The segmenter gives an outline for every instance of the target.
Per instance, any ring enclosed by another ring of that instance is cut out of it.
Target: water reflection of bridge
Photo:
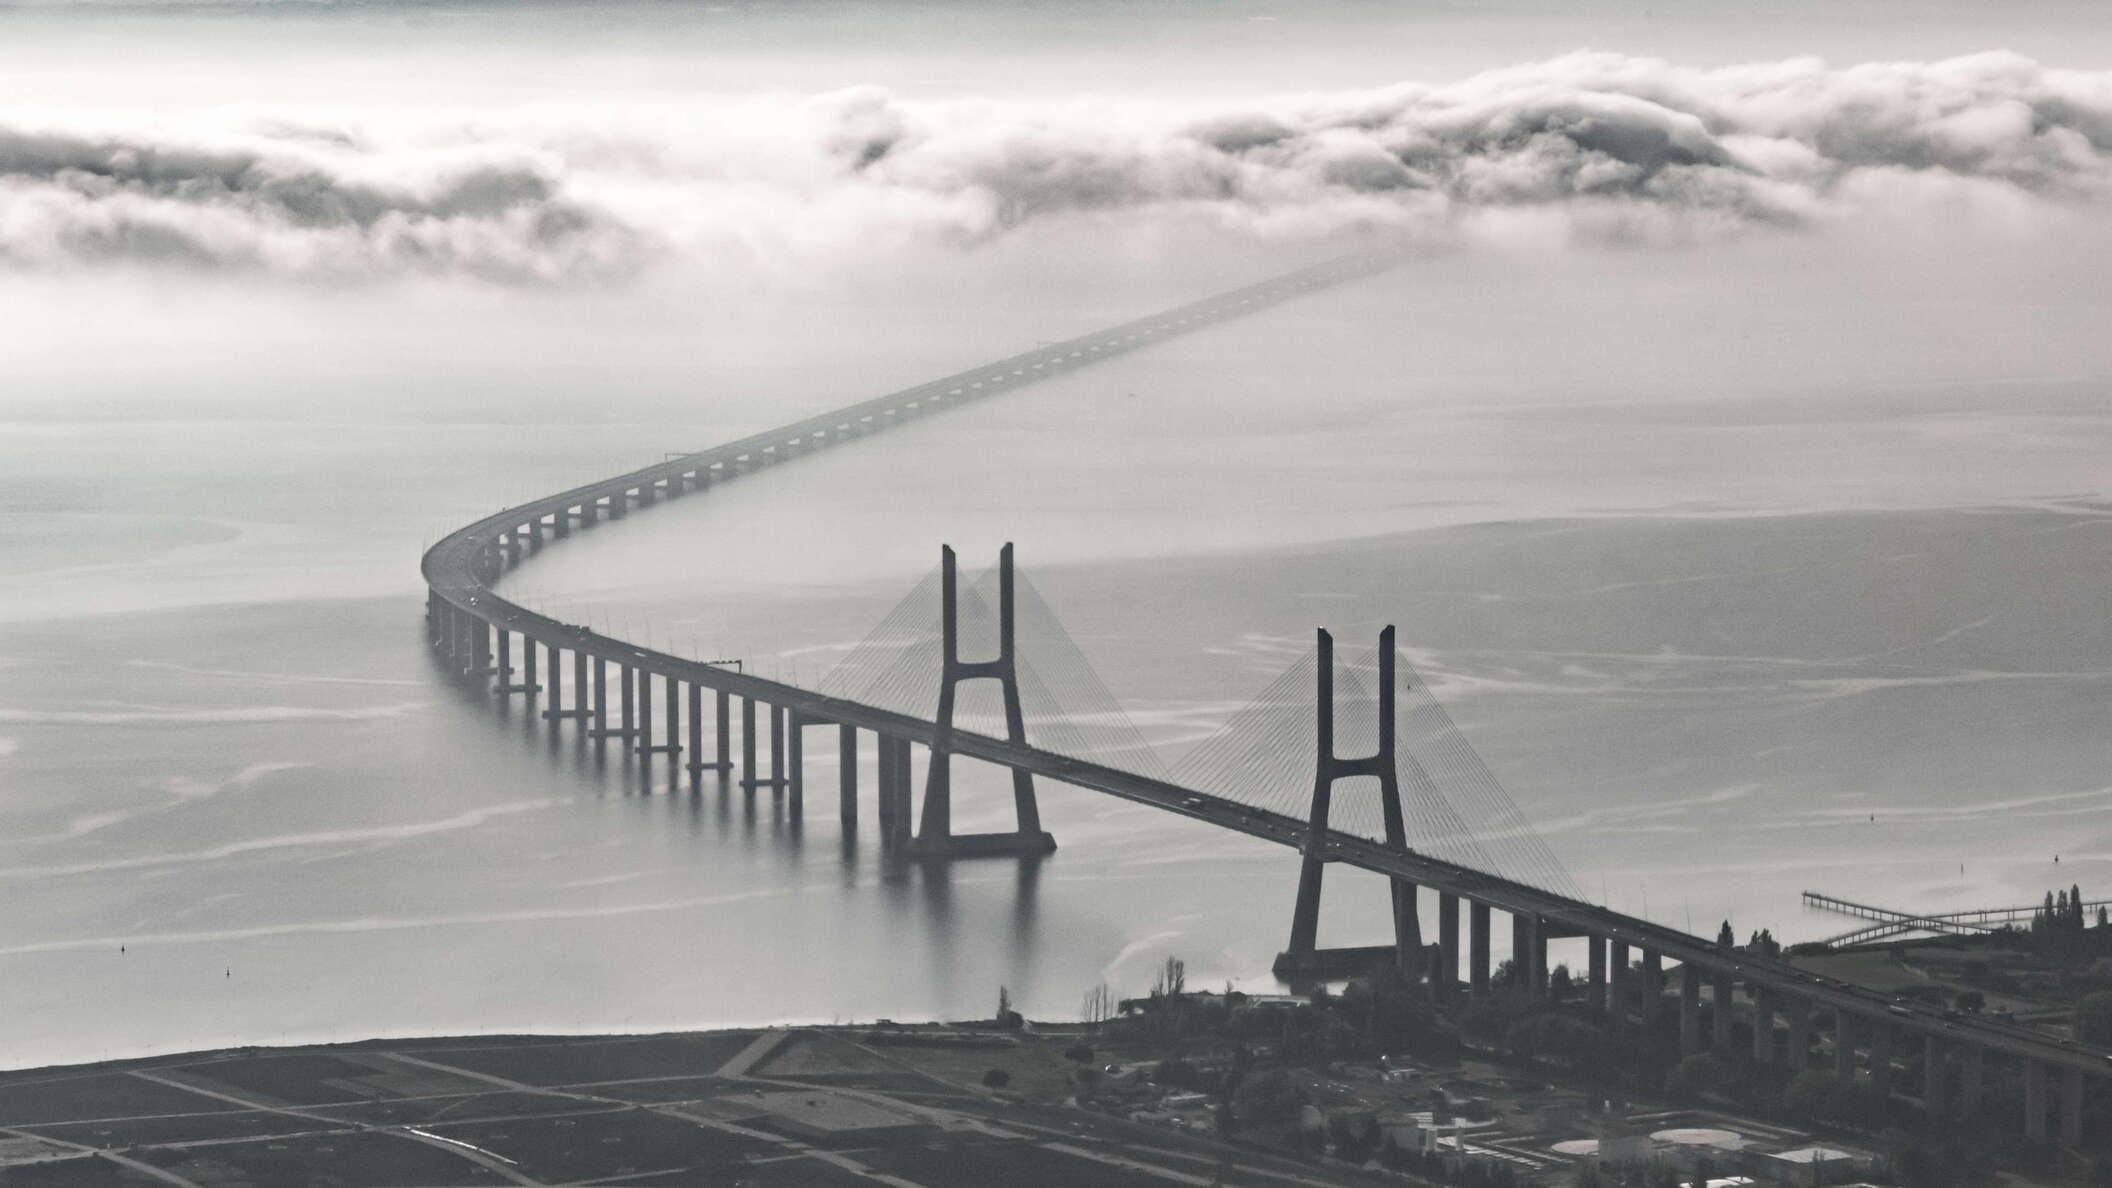
[[[1585,901],[1414,675],[1396,664],[1389,628],[1371,666],[1338,664],[1328,635],[1174,773],[1159,767],[1091,675],[1062,654],[1060,627],[1003,558],[995,582],[961,588],[951,558],[817,691],[650,649],[542,615],[499,596],[490,583],[555,540],[669,499],[695,496],[742,476],[1375,272],[1389,261],[1363,257],[1334,261],[504,510],[447,535],[423,559],[432,645],[453,672],[501,697],[521,696],[582,746],[620,745],[640,763],[683,764],[691,777],[776,789],[795,815],[804,809],[807,728],[830,726],[847,761],[866,730],[878,738],[876,813],[883,846],[915,860],[1044,852],[1056,841],[1040,829],[1033,779],[1053,779],[1285,845],[1303,856],[1290,942],[1277,967],[1289,977],[1331,976],[1376,960],[1390,961],[1443,996],[1491,992],[1491,913],[1507,916],[1515,984],[1544,995],[1548,940],[1581,937],[1589,954],[1586,991],[1616,1018],[1658,1027],[1674,1011],[1683,1048],[1804,1069],[1829,1021],[1835,1072],[1851,1078],[1864,1051],[1873,1088],[1890,1094],[1902,1039],[1922,1042],[1922,1100],[1933,1110],[1980,1111],[1988,1052],[2012,1061],[2024,1089],[2023,1130],[2042,1138],[2051,1114],[2068,1144],[2081,1141],[2083,1080],[2112,1072],[2111,1058],[2032,1031],[1901,1002]],[[1395,915],[1391,944],[1353,949],[1321,949],[1316,934],[1322,874],[1329,863],[1372,871],[1390,880]],[[1011,772],[1017,827],[1006,833],[963,835],[952,832],[951,757],[978,759]],[[955,702],[956,686],[989,679],[999,684],[1001,711],[978,716]],[[858,764],[839,763],[838,810],[848,826],[859,820]],[[963,636],[995,632],[995,659],[966,660]],[[917,751],[925,755],[922,805],[914,795]],[[1434,910],[1437,943],[1423,944],[1422,922]],[[1667,993],[1666,960],[1677,962],[1677,993]]]

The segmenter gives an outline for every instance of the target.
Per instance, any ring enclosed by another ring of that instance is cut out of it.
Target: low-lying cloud
[[[802,267],[873,249],[971,248],[1039,227],[1090,225],[1149,234],[1188,227],[1269,241],[1317,240],[1350,231],[1388,231],[1426,242],[1528,235],[1551,241],[1671,242],[1900,212],[1961,211],[2006,222],[2102,200],[2112,191],[2112,74],[2057,70],[2009,53],[1834,69],[1812,59],[1693,71],[1655,60],[1586,52],[1439,85],[1412,84],[1211,109],[1109,100],[1050,104],[908,99],[870,87],[823,95],[429,116],[414,122],[279,116],[236,126],[72,126],[0,121],[0,263],[19,270],[167,264],[336,280],[434,274],[533,284],[621,279],[657,265]]]

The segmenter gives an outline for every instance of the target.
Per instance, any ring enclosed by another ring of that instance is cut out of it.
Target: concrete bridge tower
[[[1013,833],[957,835],[952,832],[950,766],[956,687],[962,680],[993,678],[1001,684],[1008,742],[1027,744],[1017,679],[1014,601],[1013,546],[1007,542],[1000,552],[998,657],[990,660],[965,661],[960,658],[956,555],[949,546],[942,546],[942,660],[941,685],[918,834],[906,851],[918,857],[941,857],[1047,853],[1056,847],[1053,837],[1041,829],[1031,771],[1015,767],[1011,772],[1017,824]]]
[[[1396,767],[1395,681],[1395,629],[1390,624],[1381,632],[1378,651],[1378,748],[1374,755],[1344,759],[1335,752],[1333,639],[1326,629],[1317,630],[1316,703],[1317,745],[1315,783],[1289,945],[1275,960],[1274,971],[1284,977],[1325,977],[1366,972],[1377,962],[1391,959],[1410,979],[1422,976],[1422,946],[1414,882],[1392,879],[1394,942],[1390,945],[1325,949],[1316,946],[1324,864],[1332,860],[1326,848],[1334,783],[1350,777],[1370,777],[1378,780],[1386,845],[1404,851],[1408,849]]]

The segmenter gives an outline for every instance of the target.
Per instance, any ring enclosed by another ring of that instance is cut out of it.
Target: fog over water
[[[1376,241],[1410,248],[1399,269],[672,504],[562,544],[505,578],[504,593],[565,619],[814,685],[952,545],[977,569],[1007,540],[1108,686],[1169,761],[1212,731],[1327,627],[1359,654],[1385,623],[1588,895],[1668,924],[1813,938],[1847,926],[1799,908],[1801,888],[1932,909],[2112,885],[2112,430],[2104,205],[2112,175],[2112,33],[2087,6],[1934,7],[1906,22],[1858,5],[1816,43],[1807,20],[1627,8],[1328,8],[464,8],[253,4],[0,7],[0,722],[0,1063],[12,1066],[220,1044],[431,1032],[636,1029],[802,1019],[983,1015],[1003,984],[1030,1015],[1066,1016],[1098,981],[1134,993],[1170,952],[1203,984],[1261,984],[1286,931],[1296,860],[1286,851],[1071,789],[1043,787],[1052,859],[896,870],[816,796],[805,818],[582,755],[442,679],[423,650],[419,550],[493,508],[1115,322]],[[1385,928],[1379,881],[1344,871],[1329,880],[1328,941],[1375,940]],[[997,777],[962,764],[961,829],[1008,819]],[[813,782],[834,790],[834,739],[814,735]]]

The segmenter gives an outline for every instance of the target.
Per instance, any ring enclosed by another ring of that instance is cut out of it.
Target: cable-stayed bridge
[[[1684,1048],[1730,1054],[1742,1029],[1750,1060],[1809,1066],[1816,1026],[1831,1015],[1835,1072],[1852,1077],[1865,1051],[1873,1085],[1890,1093],[1901,1042],[1922,1043],[1922,1099],[1936,1110],[1978,1111],[1986,1054],[2018,1061],[2026,1091],[2025,1132],[2080,1141],[2084,1078],[2112,1075],[2112,1056],[2027,1029],[1904,1003],[1586,901],[1418,676],[1397,658],[1388,627],[1369,663],[1338,658],[1329,634],[1170,770],[1131,723],[1006,550],[992,573],[964,583],[951,552],[815,690],[651,649],[541,614],[503,598],[490,583],[560,539],[675,497],[696,497],[747,474],[1371,274],[1394,263],[1378,255],[1340,259],[506,509],[450,533],[424,555],[431,645],[451,672],[499,697],[522,697],[581,746],[619,746],[645,764],[663,755],[692,775],[776,789],[802,811],[807,728],[833,728],[843,756],[855,757],[861,729],[878,738],[876,809],[883,844],[914,860],[1045,853],[1057,843],[1040,825],[1034,781],[1051,779],[1244,833],[1299,851],[1301,878],[1278,971],[1290,979],[1341,976],[1385,960],[1442,996],[1492,993],[1492,912],[1506,915],[1516,991],[1545,994],[1547,941],[1562,936],[1587,942],[1587,992],[1607,1009],[1653,1026],[1672,1013]],[[1316,934],[1324,873],[1332,865],[1384,876],[1392,889],[1393,934],[1384,944],[1323,949]],[[1017,828],[987,835],[953,832],[951,766],[956,757],[991,763],[1010,772]],[[839,763],[838,811],[849,826],[859,819],[858,764]],[[1435,943],[1425,942],[1426,897],[1434,899]],[[1676,993],[1668,993],[1665,961],[1677,962]],[[921,799],[914,774],[917,750],[925,755]]]

